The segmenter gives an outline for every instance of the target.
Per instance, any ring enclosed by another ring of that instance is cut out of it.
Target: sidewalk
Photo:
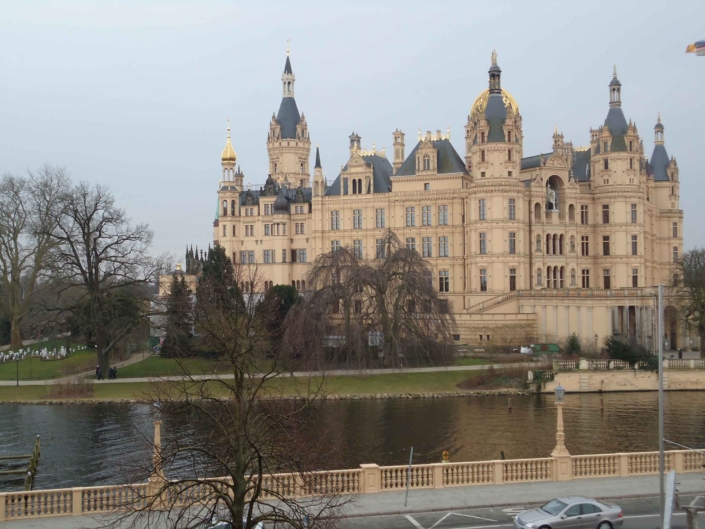
[[[620,498],[655,496],[659,494],[658,474],[640,477],[622,477],[576,480],[565,482],[528,483],[414,490],[409,491],[408,506],[404,507],[405,491],[384,492],[357,496],[357,501],[346,509],[346,516],[352,517],[415,513],[437,511],[455,511],[480,507],[523,506],[545,502],[555,497],[574,495],[580,495],[600,499],[612,499],[618,503]],[[99,527],[110,520],[108,516],[83,517],[59,517],[19,521],[7,521],[2,529],[66,529],[78,527],[88,528]],[[677,475],[681,496],[705,492],[705,475],[700,472]]]
[[[390,368],[361,370],[357,369],[346,370],[342,369],[326,371],[304,372],[293,372],[293,374],[282,374],[281,377],[295,377],[366,376],[392,374],[461,371],[470,371],[492,369],[502,369],[522,367],[530,368],[547,367],[545,363],[538,362],[491,364],[479,365],[430,367],[414,368]],[[94,376],[85,380],[90,383],[134,383],[160,381],[178,381],[183,380],[182,376],[147,377],[133,378],[120,378],[118,369],[118,379],[113,381],[97,381]],[[69,382],[74,376],[94,375],[92,371],[77,375],[55,379],[19,381],[19,386],[36,386]],[[224,380],[233,379],[235,375],[229,374],[220,375],[214,374],[206,375],[192,375],[191,380],[204,380],[217,379]],[[118,368],[138,362],[142,360],[141,355],[134,355],[126,361],[116,364]],[[16,381],[0,381],[0,386],[17,386]]]

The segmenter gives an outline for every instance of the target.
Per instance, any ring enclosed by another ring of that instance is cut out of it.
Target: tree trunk
[[[102,377],[107,379],[109,367],[109,359],[107,353],[105,352],[107,347],[107,336],[103,325],[101,322],[97,322],[95,328],[95,334],[97,350],[98,364],[100,367]]]
[[[20,322],[19,318],[11,318],[11,333],[10,350],[16,350],[22,348],[23,344],[22,339],[20,327]]]

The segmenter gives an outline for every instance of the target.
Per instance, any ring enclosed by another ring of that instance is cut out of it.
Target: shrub
[[[582,352],[582,347],[580,338],[574,333],[567,339],[565,346],[565,353],[568,355],[578,355]]]
[[[610,359],[627,361],[632,368],[641,362],[640,368],[653,371],[658,370],[658,360],[657,356],[651,354],[642,346],[624,341],[614,337],[606,339],[605,348]]]

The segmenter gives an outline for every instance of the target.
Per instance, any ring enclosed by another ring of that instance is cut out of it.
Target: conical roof
[[[286,197],[284,193],[284,186],[280,186],[279,193],[277,197],[272,206],[275,213],[289,213],[289,202]]]

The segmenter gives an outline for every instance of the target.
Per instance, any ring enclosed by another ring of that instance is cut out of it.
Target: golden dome
[[[236,153],[232,146],[230,136],[230,126],[228,122],[227,134],[227,138],[226,145],[222,153],[221,158],[222,162],[226,162],[235,163],[237,158]]]
[[[471,107],[471,116],[478,114],[484,114],[485,109],[489,98],[489,89],[486,89],[477,96]],[[505,89],[501,89],[504,103],[506,108],[511,110],[515,113],[519,113],[519,108],[517,103],[513,96]]]

